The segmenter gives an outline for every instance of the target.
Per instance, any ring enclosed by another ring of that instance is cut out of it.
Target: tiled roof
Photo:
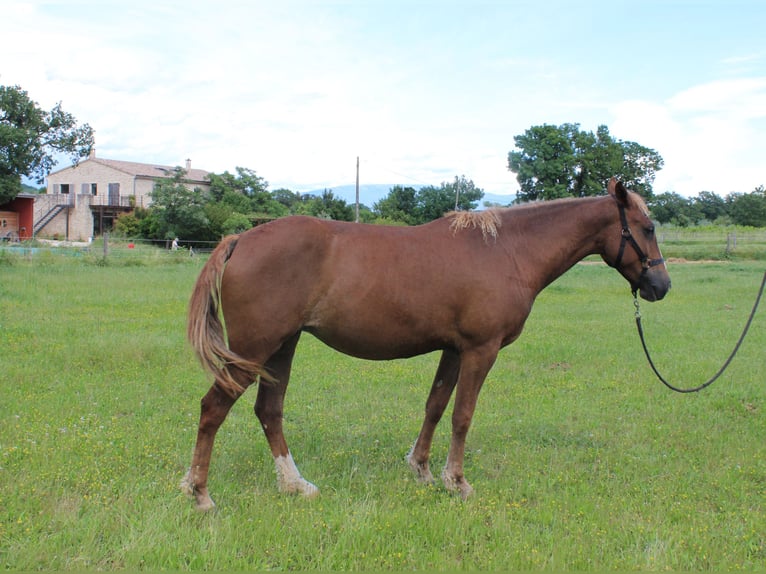
[[[135,176],[151,178],[160,178],[172,176],[175,167],[117,160],[104,159],[95,157],[85,161],[92,161]],[[199,169],[191,169],[187,171],[186,179],[193,181],[198,181],[202,182],[208,180],[209,172]]]

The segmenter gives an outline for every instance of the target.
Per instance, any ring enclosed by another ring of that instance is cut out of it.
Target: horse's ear
[[[614,197],[619,203],[623,205],[627,205],[628,199],[628,191],[624,186],[622,182],[618,181],[614,176],[609,181],[607,188],[608,193]]]

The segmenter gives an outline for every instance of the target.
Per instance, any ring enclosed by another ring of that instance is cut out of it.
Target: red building
[[[15,199],[8,203],[0,204],[0,240],[22,241],[31,239],[33,234],[34,218],[34,211],[35,195],[31,194],[20,194]]]

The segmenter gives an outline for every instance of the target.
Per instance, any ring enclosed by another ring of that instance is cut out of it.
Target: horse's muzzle
[[[649,269],[640,277],[637,290],[643,299],[651,302],[662,300],[671,287],[671,281],[666,269],[662,266],[653,269]]]

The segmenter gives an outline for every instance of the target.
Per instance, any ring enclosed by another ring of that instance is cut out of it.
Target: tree
[[[346,201],[340,198],[336,198],[331,190],[325,189],[320,197],[313,197],[306,203],[307,214],[317,217],[342,221],[354,221],[355,217],[354,209],[346,203]]]
[[[177,166],[171,179],[158,179],[152,194],[152,204],[148,220],[142,230],[147,237],[158,239],[170,239],[174,237],[191,238],[198,240],[216,240],[220,235],[217,230],[211,229],[210,222],[206,212],[207,197],[199,188],[189,189],[184,183],[186,171]]]
[[[373,211],[380,217],[395,222],[400,222],[410,225],[416,224],[416,219],[417,201],[416,197],[417,191],[412,187],[406,187],[398,185],[391,188],[388,195],[373,205]]]
[[[519,198],[528,201],[536,199],[552,199],[569,195],[572,185],[570,179],[574,165],[574,152],[566,125],[558,127],[546,124],[529,128],[524,134],[514,137],[515,146],[522,151],[510,151],[508,158],[508,169],[517,174],[517,180],[520,186]]]
[[[472,180],[468,180],[465,176],[455,177],[454,182],[448,183],[444,182],[439,186],[424,186],[417,190],[411,187],[394,186],[386,197],[374,204],[373,209],[378,217],[393,222],[399,222],[409,225],[413,225],[425,223],[441,217],[446,213],[455,209],[457,204],[457,210],[470,210],[475,208],[484,195],[483,190],[477,188]]]
[[[738,225],[758,227],[766,227],[766,189],[761,185],[752,192],[745,194],[735,193],[728,196],[729,207],[728,211],[733,223]]]
[[[255,170],[241,167],[236,167],[236,174],[232,174],[226,171],[222,174],[210,174],[210,194],[212,199],[216,201],[221,201],[226,192],[233,191],[239,193],[241,196],[263,202],[271,198],[267,190],[268,184],[264,179],[256,174]]]
[[[638,144],[614,139],[604,125],[599,126],[596,133],[580,131],[579,124],[563,124],[559,126],[545,124],[527,129],[525,133],[514,137],[516,150],[508,153],[508,169],[516,174],[520,189],[519,198],[524,201],[565,197],[581,197],[601,194],[609,178],[615,176],[622,180],[627,186],[647,198],[652,196],[652,184],[657,171],[662,168],[663,160],[655,151]]]
[[[684,227],[690,223],[689,211],[690,201],[686,198],[675,192],[666,192],[655,196],[646,203],[650,209],[653,217],[659,224],[674,223]]]
[[[302,201],[301,193],[295,192],[285,188],[281,188],[271,192],[271,195],[274,200],[291,210],[294,206]]]
[[[0,203],[8,202],[21,192],[21,176],[33,177],[40,185],[57,163],[55,156],[61,154],[69,154],[71,161],[76,165],[81,157],[87,157],[92,149],[94,141],[94,132],[88,124],[78,127],[74,116],[64,111],[59,101],[49,112],[43,110],[18,86],[0,86]]]
[[[450,183],[443,182],[439,187],[427,186],[419,189],[416,196],[417,203],[416,212],[416,223],[421,224],[440,218],[446,213],[455,209],[467,211],[475,208],[484,195],[483,190],[477,188],[472,180],[467,180],[465,176],[457,177],[456,175],[454,182]]]
[[[710,222],[714,222],[721,217],[727,215],[727,208],[725,199],[712,192],[706,191],[698,192],[698,197],[692,199],[703,218]]]

